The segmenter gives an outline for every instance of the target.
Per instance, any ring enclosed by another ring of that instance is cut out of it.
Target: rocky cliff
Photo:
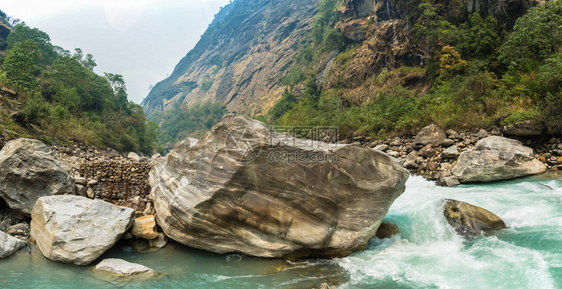
[[[238,0],[226,6],[217,16],[194,49],[185,56],[176,67],[170,77],[157,84],[143,101],[142,106],[148,114],[171,107],[177,103],[193,104],[203,101],[224,102],[230,111],[234,111],[255,114],[269,110],[282,95],[284,88],[280,81],[288,67],[292,65],[300,43],[306,41],[306,32],[309,30],[318,0],[307,1],[285,0],[278,1],[264,0]]]
[[[432,21],[439,17],[452,23],[458,23],[467,19],[469,13],[479,11],[483,16],[490,15],[498,20],[498,26],[511,27],[517,18],[535,3],[530,0],[494,1],[486,0],[437,1],[428,16],[420,8],[420,2],[400,0],[368,0],[322,1],[284,0],[280,1],[258,0],[238,0],[226,6],[217,16],[196,47],[183,58],[168,78],[158,83],[141,104],[148,114],[167,109],[177,104],[191,105],[204,101],[226,103],[228,111],[254,115],[268,112],[281,97],[285,88],[291,88],[280,81],[298,64],[313,69],[324,88],[345,88],[351,96],[345,96],[356,104],[368,101],[376,88],[365,87],[364,83],[385,68],[397,68],[403,66],[424,67],[427,60],[434,56],[432,48],[419,41],[415,26],[425,20]],[[397,76],[394,85],[402,85],[414,90],[418,96],[427,92],[429,85],[425,72]],[[312,56],[308,64],[298,63],[302,54],[302,46],[312,42]],[[331,3],[333,17],[322,24],[322,4]],[[343,43],[345,47],[327,48],[330,36]],[[313,35],[320,24],[326,26],[320,35]],[[315,37],[320,38],[320,42],[310,41]],[[327,29],[338,31],[331,35]]]

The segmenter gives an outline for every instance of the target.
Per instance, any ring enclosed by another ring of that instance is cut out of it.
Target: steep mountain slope
[[[335,41],[345,42],[346,47],[337,46],[331,51],[326,51],[327,41],[321,41],[313,46],[316,61],[313,65],[321,83],[327,88],[343,87],[349,89],[357,88],[370,77],[385,68],[396,68],[404,65],[419,67],[426,65],[425,61],[434,55],[429,42],[422,45],[415,39],[420,37],[414,34],[414,25],[424,17],[418,7],[423,1],[387,0],[368,0],[322,1],[284,0],[280,1],[258,0],[238,0],[223,8],[195,48],[186,55],[175,68],[171,76],[156,85],[142,103],[147,114],[168,109],[177,104],[193,105],[199,102],[212,101],[226,104],[228,110],[254,115],[268,112],[279,99],[287,86],[281,83],[281,79],[296,65],[299,49],[313,38],[324,40],[334,35],[346,37]],[[466,19],[469,12],[480,11],[485,15],[495,15],[501,25],[509,26],[533,4],[530,0],[495,1],[491,0],[461,0],[457,1],[437,1],[434,5],[437,13],[444,15],[444,19],[454,23]],[[323,24],[318,6],[327,3],[333,5],[335,18]],[[333,62],[337,49],[353,47],[349,61]],[[337,34],[314,35],[316,26],[337,27]],[[421,94],[427,90],[427,80],[421,75],[421,79],[405,79],[406,82],[425,82],[426,87],[418,89]]]
[[[562,68],[562,0],[547,1],[521,0],[330,0],[309,1],[299,0],[270,1],[238,0],[222,11],[198,44],[177,66],[172,76],[157,85],[143,103],[144,108],[158,124],[169,123],[176,112],[186,112],[198,102],[212,102],[226,105],[227,110],[250,115],[281,126],[339,126],[340,139],[367,136],[378,138],[414,132],[431,123],[454,129],[492,129],[524,121],[533,122],[541,133],[560,134],[562,127],[562,93],[558,71]],[[187,131],[180,125],[172,125],[175,131]]]
[[[294,61],[299,44],[304,42],[312,20],[318,0],[297,1],[293,0],[238,0],[224,7],[194,49],[187,54],[176,67],[171,76],[156,85],[142,103],[147,114],[171,107],[178,102],[192,105],[198,102],[209,101],[225,103],[230,111],[254,114],[269,110],[282,95],[284,88],[280,81],[286,70]]]

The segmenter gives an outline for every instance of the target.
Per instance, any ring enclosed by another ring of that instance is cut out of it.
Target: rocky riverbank
[[[193,140],[182,142],[163,161],[158,154],[149,159],[133,153],[124,156],[112,150],[102,150],[77,144],[47,147],[38,141],[21,139],[7,143],[0,157],[0,169],[6,179],[2,181],[0,209],[0,229],[26,242],[30,229],[29,213],[35,200],[57,194],[82,196],[74,201],[88,204],[87,200],[100,200],[117,206],[130,208],[133,216],[114,239],[105,246],[109,247],[122,235],[139,250],[164,247],[168,240],[162,231],[178,241],[194,247],[215,251],[214,236],[234,239],[233,243],[217,252],[242,252],[249,255],[270,256],[344,255],[363,246],[374,234],[384,215],[365,228],[354,226],[354,231],[366,230],[361,242],[339,251],[329,247],[327,254],[322,253],[324,244],[331,244],[336,227],[326,221],[343,217],[338,211],[348,198],[338,196],[337,192],[373,190],[378,182],[389,182],[376,177],[368,177],[374,171],[404,166],[411,172],[448,186],[469,182],[500,180],[562,169],[562,139],[533,134],[505,137],[510,131],[445,131],[434,125],[426,127],[415,135],[381,141],[358,137],[345,143],[358,146],[331,144],[315,147],[309,141],[294,139],[287,135],[272,132],[265,124],[241,116],[229,115],[195,146]],[[187,235],[181,224],[189,224],[183,219],[177,219],[179,210],[170,207],[170,200],[181,207],[181,214],[203,216],[209,216],[187,226],[196,229],[198,237]],[[309,228],[326,226],[325,238],[316,243],[304,237]],[[314,156],[316,161],[306,162],[277,159],[273,161],[269,157],[281,156],[284,151],[292,155]],[[300,193],[286,199],[286,204],[276,200],[283,188],[290,184],[288,194],[305,184]],[[225,220],[211,232],[205,244],[201,245],[201,232],[221,220]],[[286,244],[283,252],[267,245],[284,231],[288,234],[275,242]],[[329,198],[319,196],[330,188],[321,189],[320,183],[343,187],[332,192]],[[333,161],[335,165],[317,160],[319,155],[324,157],[336,155],[344,158]],[[238,204],[237,198],[228,199],[229,193],[254,196]],[[316,198],[320,201],[310,218],[306,205]],[[370,159],[379,166],[376,170],[363,168],[365,158]],[[270,241],[260,243],[264,248],[262,253],[254,253],[261,238]],[[180,189],[187,204],[180,204],[176,195]],[[243,143],[229,143],[229,139],[237,135]],[[301,224],[298,234],[293,231],[295,222]],[[321,216],[315,216],[321,206],[326,207]],[[381,210],[385,212],[393,201],[388,201]],[[203,204],[187,210],[188,204]],[[84,205],[84,214],[88,214],[90,205]],[[233,218],[238,220],[235,225],[227,222]],[[254,131],[254,135],[247,135],[247,129]],[[13,240],[14,248],[22,245]],[[298,202],[294,200],[312,193]],[[187,200],[186,195],[193,196],[194,200]],[[272,212],[278,219],[270,220]],[[328,206],[321,205],[331,198]],[[254,213],[245,216],[241,211]],[[202,198],[201,191],[209,194]],[[128,230],[134,222],[136,228]],[[159,200],[155,207],[152,200]],[[330,177],[326,180],[321,180],[325,175]],[[185,174],[186,166],[191,173]],[[375,179],[373,184],[364,186]],[[65,204],[57,204],[61,209]]]
[[[385,152],[390,155],[399,159],[406,168],[414,175],[420,175],[430,180],[435,180],[441,185],[447,185],[446,178],[452,175],[453,168],[457,163],[459,156],[464,152],[475,150],[478,141],[491,136],[501,136],[520,141],[522,145],[533,149],[533,157],[543,163],[547,170],[562,170],[562,138],[541,134],[520,132],[519,135],[514,135],[505,130],[496,129],[489,131],[483,129],[471,131],[467,130],[458,131],[452,130],[443,130],[437,127],[431,126],[426,128],[435,133],[428,136],[422,131],[415,135],[394,138],[386,140],[373,140],[367,137],[357,137],[352,140],[347,140],[342,143],[351,143],[368,147]],[[427,138],[423,142],[422,138]]]

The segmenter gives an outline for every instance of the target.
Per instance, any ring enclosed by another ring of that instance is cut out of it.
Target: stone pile
[[[152,207],[149,203],[150,186],[148,182],[148,177],[152,164],[146,161],[116,160],[100,160],[102,161],[84,162],[80,165],[79,173],[81,177],[76,179],[79,186],[78,189],[81,193],[91,198],[99,199],[119,205],[133,208],[138,215],[147,215],[152,214]]]

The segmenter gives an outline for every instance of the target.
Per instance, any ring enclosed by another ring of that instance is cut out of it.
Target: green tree
[[[38,70],[37,63],[40,57],[37,44],[31,40],[24,40],[26,41],[16,43],[9,51],[5,59],[2,69],[5,73],[8,85],[15,87],[19,90],[26,91],[34,89],[38,87],[38,82],[35,80],[34,75]]]
[[[445,20],[439,15],[437,13],[435,7],[429,3],[423,3],[418,6],[419,19],[414,26],[413,32],[416,37],[416,41],[422,58],[427,59],[432,58],[441,47],[445,45],[454,45],[456,41],[458,33],[458,30],[456,26]]]
[[[482,58],[487,58],[493,55],[493,53],[499,45],[499,38],[495,29],[496,23],[497,22],[493,17],[489,16],[483,19],[478,11],[469,16],[469,21],[466,22],[460,25],[459,33],[460,37],[459,43],[457,47],[462,55],[469,58],[475,57]]]
[[[499,60],[505,65],[512,68],[525,71],[529,71],[536,67],[544,60],[554,53],[558,52],[562,44],[562,1],[556,0],[557,1],[546,2],[532,8],[524,15],[516,21],[513,31],[502,46],[500,52]]]
[[[127,92],[125,82],[123,76],[119,74],[105,73],[105,77],[109,83],[114,92],[115,100],[115,105],[117,109],[127,109],[128,100],[127,97]]]
[[[50,38],[48,34],[36,28],[31,28],[24,24],[18,24],[10,34],[7,38],[8,50],[12,49],[19,43],[29,40],[33,41],[37,46],[38,51],[40,55],[40,59],[39,60],[40,64],[45,66],[50,65],[57,55],[50,41]]]

